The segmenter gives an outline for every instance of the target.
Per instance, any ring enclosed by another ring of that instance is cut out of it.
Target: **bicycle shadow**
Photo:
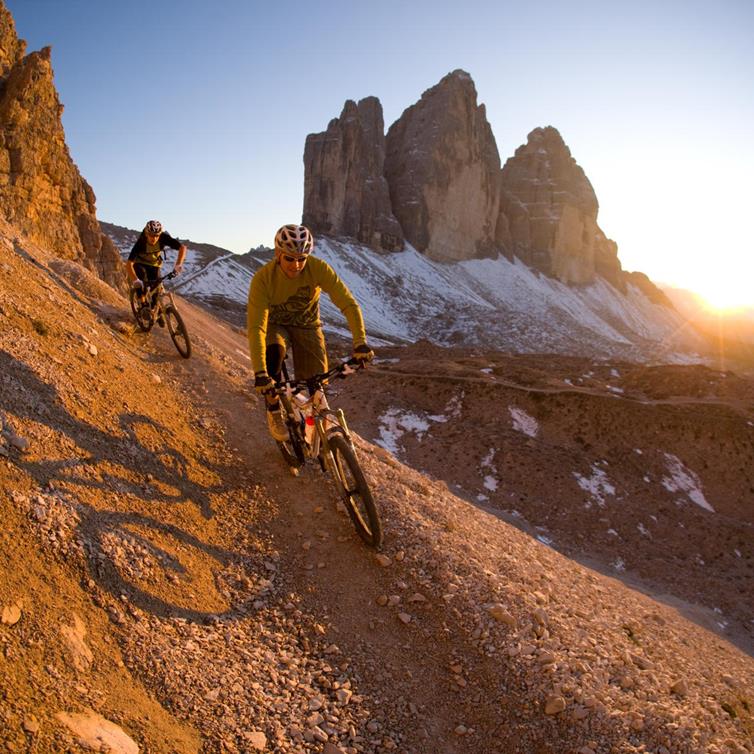
[[[217,592],[218,570],[222,571],[234,566],[246,570],[247,562],[243,555],[204,542],[180,528],[138,513],[96,509],[82,503],[78,507],[79,517],[78,534],[87,542],[86,563],[91,579],[118,601],[127,594],[129,604],[159,618],[180,618],[193,623],[202,623],[236,620],[246,612],[243,600],[220,609],[199,609],[195,603],[196,599],[190,591],[183,601],[188,604],[168,600],[164,595],[172,589],[185,594],[189,590],[192,573],[175,551],[187,552],[187,558],[200,563],[194,565],[194,570],[204,567],[212,573],[212,581]],[[148,571],[158,570],[157,575],[151,574],[153,582],[159,582],[153,592],[135,583],[142,578],[145,566]],[[228,602],[227,596],[215,595],[216,603]],[[210,598],[205,587],[202,595],[205,600]],[[253,600],[256,595],[247,594],[246,602]]]
[[[152,418],[140,413],[129,412],[118,415],[118,423],[123,435],[111,434],[73,416],[64,406],[56,389],[44,381],[24,363],[0,348],[0,383],[2,387],[0,408],[8,415],[44,425],[54,432],[61,432],[69,442],[67,450],[77,455],[66,458],[32,460],[25,454],[14,459],[17,466],[31,475],[41,487],[65,483],[98,490],[105,494],[129,494],[146,502],[171,503],[190,503],[196,506],[203,517],[208,519],[214,516],[210,497],[214,492],[227,491],[222,481],[228,470],[204,460],[193,462],[165,439],[171,437],[171,431]],[[216,484],[204,485],[191,481],[190,477],[196,463],[211,477],[218,480]],[[160,445],[152,448],[141,439],[139,429],[149,428],[150,439],[160,438]],[[135,477],[144,481],[139,484],[131,480]]]

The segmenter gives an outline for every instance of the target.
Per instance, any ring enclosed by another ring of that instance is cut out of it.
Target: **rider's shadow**
[[[228,604],[227,595],[219,595],[217,572],[233,566],[245,571],[248,563],[238,554],[206,543],[177,527],[137,513],[98,510],[88,505],[79,505],[78,537],[87,543],[86,554],[90,576],[98,585],[119,601],[126,595],[130,604],[158,618],[178,617],[196,623],[236,619],[246,611],[243,604]],[[192,578],[202,583],[200,597],[190,596]],[[136,582],[145,582],[144,571],[156,585],[151,591]],[[199,609],[197,601],[213,602],[212,609]],[[175,590],[177,600],[171,601],[165,595]],[[182,555],[189,564],[183,564]],[[247,594],[248,601],[255,597]],[[208,573],[195,573],[199,569]]]
[[[196,505],[205,519],[213,516],[209,494],[224,489],[223,480],[225,470],[211,465],[204,461],[200,462],[217,481],[213,486],[203,486],[191,481],[189,472],[191,464],[185,455],[165,441],[171,436],[170,431],[149,417],[134,413],[123,414],[118,418],[123,436],[110,434],[73,416],[63,405],[56,389],[44,381],[24,363],[0,348],[0,408],[5,414],[45,425],[55,432],[63,433],[74,445],[72,452],[83,457],[31,460],[24,454],[15,459],[16,464],[34,477],[40,486],[63,482],[101,490],[105,494],[129,493],[143,500],[174,504],[186,501]],[[147,427],[153,437],[162,438],[156,450],[144,444],[137,430]],[[151,474],[152,480],[146,485],[147,473]],[[144,479],[136,484],[128,478]],[[118,468],[127,473],[120,477]]]

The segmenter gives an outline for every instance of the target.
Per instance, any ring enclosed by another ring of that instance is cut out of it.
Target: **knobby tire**
[[[281,408],[289,434],[289,439],[283,442],[278,441],[277,444],[286,463],[292,470],[297,470],[301,468],[305,461],[305,443],[301,428],[292,413],[288,411],[285,401],[281,399]]]
[[[154,322],[151,311],[147,303],[143,303],[141,297],[136,289],[131,289],[130,294],[130,303],[138,328],[144,332],[148,332],[152,329]]]
[[[191,345],[187,330],[180,314],[172,305],[168,305],[163,311],[169,333],[174,344],[179,353],[183,358],[188,359],[191,355]]]
[[[344,436],[336,433],[331,435],[328,441],[333,461],[333,472],[337,475],[346,508],[359,536],[371,547],[377,548],[381,545],[383,535],[381,521],[369,487],[354,452]]]

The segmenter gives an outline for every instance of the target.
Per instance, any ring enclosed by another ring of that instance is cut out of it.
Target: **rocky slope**
[[[116,288],[123,284],[119,257],[108,236],[103,234],[96,217],[94,193],[73,162],[66,144],[61,118],[63,109],[54,86],[50,47],[25,55],[25,43],[17,38],[12,16],[0,0],[0,38],[2,45],[0,56],[0,195],[0,211],[5,218],[37,242],[64,258],[78,260]]]
[[[0,677],[0,737],[4,751],[70,751],[78,740],[119,752],[451,752],[685,753],[752,752],[752,658],[668,608],[564,557],[523,532],[455,496],[446,485],[409,469],[384,450],[360,439],[357,446],[385,518],[386,544],[379,558],[362,547],[314,467],[298,479],[288,476],[263,427],[262,413],[234,356],[243,339],[183,304],[191,329],[227,346],[225,353],[196,336],[196,359],[179,360],[163,330],[142,336],[129,326],[126,303],[80,267],[58,259],[0,222],[0,395],[2,399],[0,637],[4,669]],[[520,443],[506,448],[509,456],[530,452]],[[550,494],[552,508],[558,505],[560,484]]]
[[[379,351],[386,362],[366,375],[367,388],[348,384],[339,398],[362,435],[386,448],[409,465],[446,482],[454,492],[513,523],[566,554],[681,605],[705,625],[754,654],[754,394],[754,381],[699,365],[653,366],[551,355],[514,355],[457,349],[439,349],[426,343],[407,348]]]

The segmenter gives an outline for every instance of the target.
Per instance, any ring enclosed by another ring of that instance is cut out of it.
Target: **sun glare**
[[[723,314],[731,313],[737,310],[754,306],[752,291],[748,281],[744,279],[738,280],[728,278],[724,280],[710,278],[701,284],[698,291],[707,309],[711,311]]]

